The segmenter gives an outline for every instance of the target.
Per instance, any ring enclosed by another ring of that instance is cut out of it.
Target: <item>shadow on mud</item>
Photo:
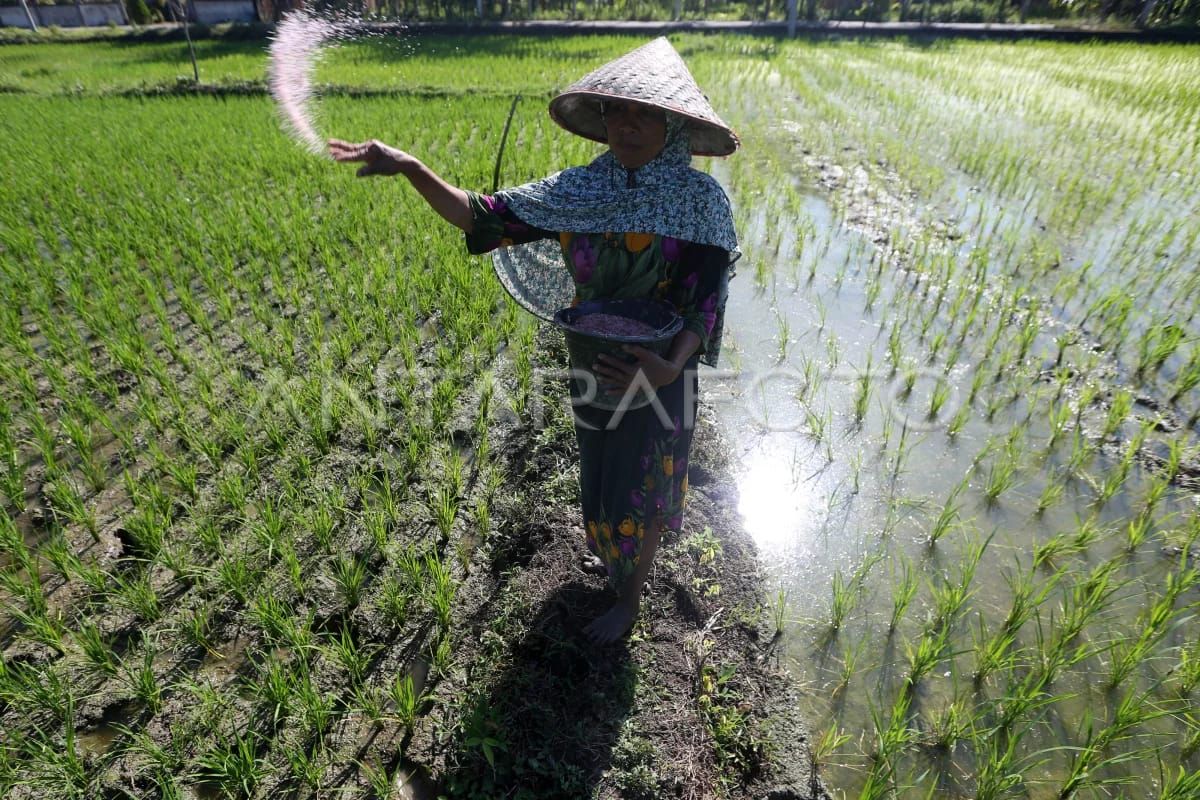
[[[545,599],[524,636],[507,647],[505,665],[499,666],[489,688],[463,712],[461,728],[448,746],[450,768],[442,785],[447,796],[500,796],[519,789],[521,798],[588,797],[612,761],[612,754],[622,726],[630,713],[637,679],[626,643],[622,642],[602,648],[591,645],[581,632],[584,625],[607,609],[613,598],[594,586],[575,581],[560,587]]]

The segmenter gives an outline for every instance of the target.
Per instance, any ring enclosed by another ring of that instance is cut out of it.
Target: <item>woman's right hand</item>
[[[419,163],[416,158],[403,151],[376,140],[359,143],[351,143],[336,139],[328,139],[329,154],[338,162],[364,162],[356,174],[360,177],[379,175],[391,176],[405,172],[409,168]]]

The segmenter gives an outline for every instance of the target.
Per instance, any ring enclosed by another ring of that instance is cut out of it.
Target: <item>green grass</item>
[[[183,43],[7,46],[0,55],[0,134],[23,149],[0,170],[0,374],[5,390],[0,416],[0,584],[11,638],[58,665],[42,673],[0,660],[5,741],[0,746],[0,790],[22,779],[54,796],[91,796],[126,749],[138,778],[168,796],[184,783],[238,797],[252,789],[324,791],[332,730],[360,716],[402,740],[433,702],[394,663],[399,635],[430,629],[413,643],[438,680],[450,665],[461,576],[496,521],[491,501],[506,475],[486,437],[488,421],[507,406],[523,414],[534,400],[534,330],[450,231],[399,182],[362,181],[288,142],[263,91],[263,42],[199,41],[201,80],[246,93],[187,95]],[[866,510],[851,559],[812,583],[815,613],[799,608],[804,591],[785,595],[834,658],[824,667],[794,648],[800,673],[848,709],[840,718],[823,699],[807,700],[832,785],[862,797],[937,797],[941,752],[982,798],[1014,797],[1036,773],[1051,795],[1096,797],[1162,761],[1162,798],[1194,794],[1197,738],[1184,710],[1200,684],[1195,615],[1195,510],[1181,503],[1176,481],[1193,457],[1200,388],[1195,169],[1196,52],[1189,47],[771,40],[689,35],[674,40],[747,148],[719,167],[744,235],[746,275],[776,302],[767,337],[773,360],[800,364],[808,443],[831,471],[853,463],[854,489],[827,505]],[[485,190],[511,95],[522,92],[503,180],[513,184],[592,157],[598,147],[562,133],[545,116],[545,101],[558,86],[635,44],[625,37],[528,38],[411,38],[344,46],[330,54],[318,77],[342,88],[318,104],[323,131],[344,138],[378,137],[413,151],[456,184]],[[917,199],[919,225],[889,224],[876,244],[852,232],[858,218],[843,191],[828,193],[829,226],[814,222],[810,192],[824,164],[862,172],[867,185]],[[71,744],[78,696],[114,687],[145,710],[112,751],[84,761]],[[753,759],[735,679],[714,663],[698,674],[706,721],[731,772]],[[185,748],[148,740],[149,719],[189,692]],[[512,356],[511,387],[487,378],[475,408],[459,404],[503,345]],[[456,418],[475,430],[473,454],[448,444]],[[720,541],[696,533],[687,546],[711,562]],[[30,531],[30,502],[48,513],[44,541]],[[206,674],[242,666],[237,684],[208,684]],[[808,298],[812,313],[788,315],[788,290]],[[472,741],[499,753],[483,719]],[[927,232],[948,216],[958,239]],[[381,381],[370,369],[381,362],[402,366]],[[380,788],[389,765],[361,769]],[[1136,399],[1157,398],[1162,422]]]

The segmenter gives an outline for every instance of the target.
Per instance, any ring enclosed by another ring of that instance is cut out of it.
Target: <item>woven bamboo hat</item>
[[[604,65],[570,86],[551,101],[549,109],[551,117],[566,130],[594,141],[607,142],[607,134],[599,104],[606,99],[620,99],[651,105],[686,118],[693,155],[725,156],[735,151],[739,144],[737,136],[718,116],[697,84],[680,56],[665,37],[660,37]]]

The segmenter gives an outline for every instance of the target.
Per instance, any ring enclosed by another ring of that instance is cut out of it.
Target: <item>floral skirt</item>
[[[657,390],[657,401],[637,409],[612,411],[581,405],[575,408],[575,428],[581,459],[580,475],[582,508],[588,549],[606,565],[611,586],[619,592],[638,564],[645,527],[657,516],[664,529],[680,531],[687,487],[687,465],[698,404],[697,358],[692,357],[674,382]]]

